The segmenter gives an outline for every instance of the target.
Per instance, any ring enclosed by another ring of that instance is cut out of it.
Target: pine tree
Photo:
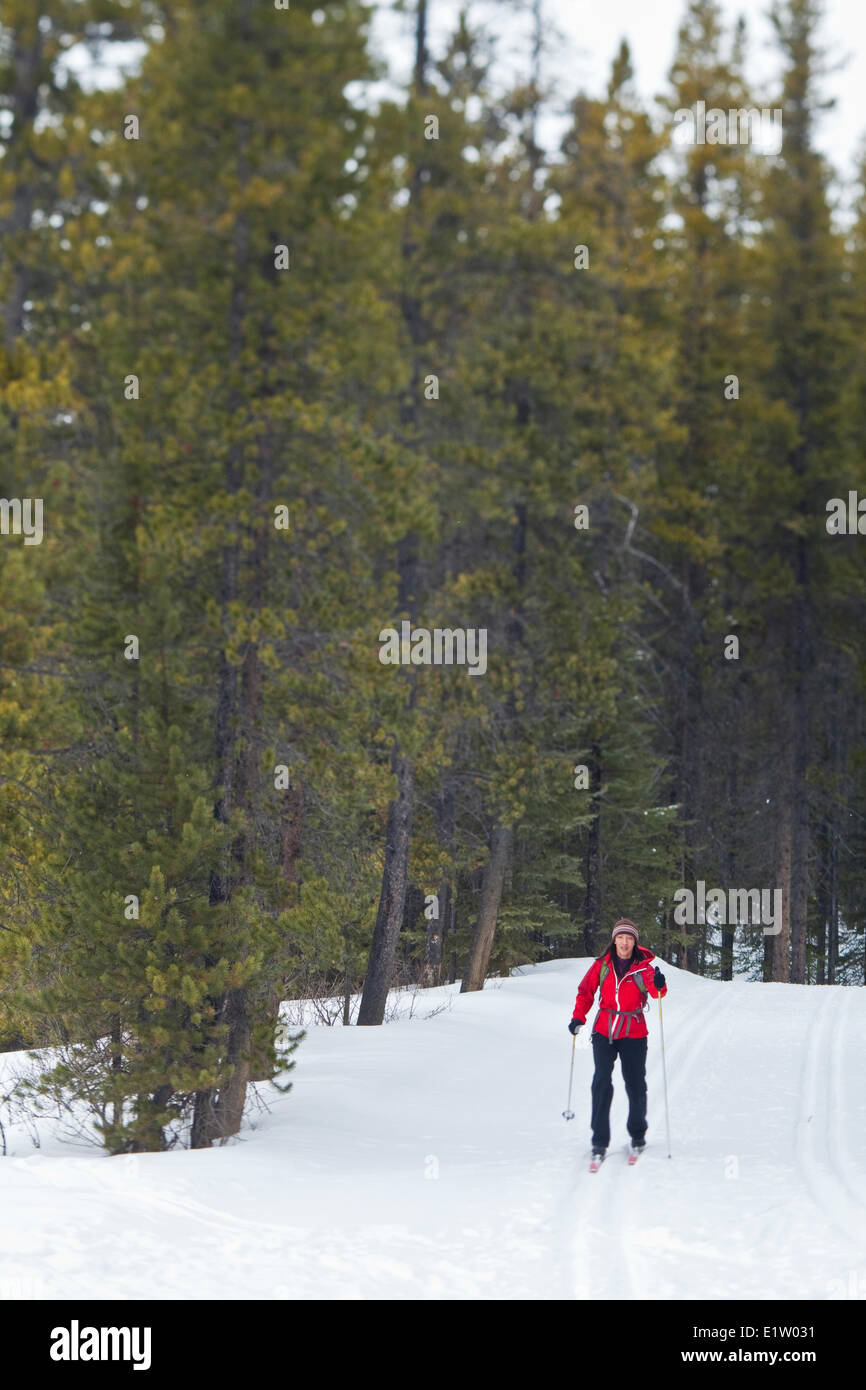
[[[97,736],[104,755],[87,767],[77,788],[97,815],[118,806],[101,835],[93,824],[75,846],[75,887],[52,949],[67,958],[61,1006],[79,1019],[94,1103],[110,1147],[158,1146],[191,1122],[190,1143],[199,1147],[237,1132],[252,1073],[270,1075],[277,1004],[294,959],[289,917],[300,890],[302,787],[279,771],[301,767],[292,745],[315,744],[323,706],[349,677],[359,631],[369,654],[375,535],[389,532],[388,511],[400,512],[398,459],[375,421],[376,394],[392,388],[397,362],[384,306],[358,271],[359,254],[379,258],[373,211],[362,228],[350,215],[365,181],[345,168],[366,131],[342,93],[349,80],[367,75],[361,7],[351,6],[320,25],[311,6],[264,14],[225,4],[202,26],[195,6],[175,10],[167,41],[153,45],[134,84],[94,101],[104,117],[103,158],[118,184],[103,230],[111,250],[90,277],[98,330],[77,363],[90,403],[82,431],[92,506],[100,521],[99,569],[85,580],[76,639],[80,699],[85,700],[101,667],[108,685]],[[82,989],[84,912],[91,902],[88,967],[99,989]],[[116,914],[131,893],[140,897],[139,924],[129,930]],[[77,261],[87,276],[90,229],[83,218]],[[123,139],[129,113],[139,115],[139,140]],[[110,1050],[94,1036],[106,1015],[111,1023]],[[126,661],[123,644],[138,638],[138,660]],[[285,92],[295,93],[291,123],[283,120]],[[360,325],[376,339],[372,353],[361,348]],[[55,1073],[51,1084],[73,1084],[69,1075]]]
[[[844,454],[838,385],[850,360],[851,342],[844,328],[844,254],[840,234],[832,227],[827,190],[829,172],[813,144],[822,64],[816,38],[820,8],[810,0],[792,0],[773,9],[773,21],[785,62],[782,108],[784,137],[780,154],[769,162],[762,189],[761,294],[753,299],[755,317],[768,348],[761,375],[764,402],[756,443],[762,465],[744,502],[751,510],[749,551],[762,557],[740,590],[760,602],[762,643],[770,689],[779,874],[787,914],[781,936],[765,938],[771,977],[805,983],[814,810],[810,772],[826,662],[837,667],[831,550],[825,524],[828,480],[836,474]],[[787,954],[788,928],[790,932],[790,976]],[[744,554],[737,573],[746,571]]]

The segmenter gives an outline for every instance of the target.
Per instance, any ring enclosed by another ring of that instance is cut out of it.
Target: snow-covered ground
[[[866,1293],[866,989],[710,982],[663,964],[669,987],[664,1013],[673,1157],[667,1158],[657,1003],[650,1010],[648,1151],[633,1170],[626,1167],[625,1095],[617,1064],[609,1159],[597,1175],[588,1174],[590,1054],[585,1029],[575,1053],[574,1121],[564,1121],[571,1044],[566,1025],[587,959],[532,966],[466,997],[450,986],[417,994],[412,1015],[378,1028],[312,1026],[297,1053],[291,1093],[260,1087],[270,1109],[255,1111],[238,1140],[215,1150],[109,1158],[66,1142],[43,1120],[38,1152],[23,1128],[7,1128],[8,1157],[0,1158],[1,1298],[459,1298],[864,1299]],[[0,1062],[3,1073],[22,1059],[7,1054]]]

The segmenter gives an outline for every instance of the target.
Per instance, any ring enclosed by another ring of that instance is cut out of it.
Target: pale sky
[[[685,0],[544,0],[545,12],[565,37],[565,44],[555,44],[548,60],[548,75],[557,78],[560,96],[567,101],[579,87],[601,95],[622,36],[630,42],[638,89],[647,101],[666,86],[666,73],[673,55],[677,31],[686,7]],[[836,97],[836,108],[822,115],[817,137],[821,149],[843,176],[850,177],[866,136],[866,0],[825,0],[821,38],[831,66],[847,56],[847,66],[830,74],[824,82],[825,95]],[[747,75],[757,86],[757,95],[769,97],[779,61],[773,48],[767,1],[722,0],[722,12],[731,24],[743,13],[749,32]],[[469,0],[470,15],[485,21],[500,38],[502,58],[524,68],[529,61],[527,0]],[[383,7],[373,28],[374,38],[399,72],[405,73],[411,60],[410,19],[387,13]],[[461,0],[429,0],[433,48],[459,12]]]
[[[555,81],[563,104],[580,88],[601,95],[622,36],[629,40],[638,89],[647,102],[666,86],[666,75],[674,50],[677,30],[685,10],[685,0],[543,0],[545,16],[563,35],[562,43],[551,33],[546,75]],[[844,178],[851,179],[858,157],[866,148],[866,0],[824,0],[825,14],[821,34],[829,65],[847,59],[845,66],[825,78],[824,94],[836,98],[836,107],[822,115],[817,134],[818,145]],[[434,53],[465,4],[474,23],[483,22],[496,37],[503,71],[526,73],[529,64],[530,0],[428,0],[431,43]],[[772,105],[772,81],[779,68],[767,14],[770,0],[722,0],[722,12],[731,24],[744,13],[749,31],[747,74],[755,86],[759,105]],[[413,53],[411,16],[393,13],[389,0],[377,9],[372,31],[374,48],[386,58],[396,79],[405,81],[410,71]],[[558,141],[561,123],[550,120],[540,132],[543,142],[553,147]],[[106,66],[95,78],[100,86],[117,80],[117,70]],[[76,68],[87,62],[83,52],[71,57]],[[139,50],[137,45],[126,45],[127,52]]]

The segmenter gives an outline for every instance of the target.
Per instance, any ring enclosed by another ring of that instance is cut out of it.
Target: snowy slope
[[[240,1139],[222,1149],[112,1158],[64,1142],[43,1122],[38,1153],[23,1129],[6,1130],[10,1156],[0,1160],[3,1259],[0,1298],[603,1298],[866,1298],[866,989],[710,982],[663,964],[670,988],[664,1007],[673,1158],[667,1159],[657,1004],[650,1005],[648,1150],[635,1169],[625,1167],[625,1096],[617,1065],[610,1156],[597,1176],[586,1172],[591,1054],[583,1036],[576,1051],[574,1121],[564,1121],[571,1043],[566,1027],[586,959],[534,966],[467,997],[450,987],[421,993],[413,1016],[378,1028],[312,1027],[298,1052],[290,1095],[263,1086],[271,1112],[254,1112]],[[0,1056],[0,1071],[21,1059]]]

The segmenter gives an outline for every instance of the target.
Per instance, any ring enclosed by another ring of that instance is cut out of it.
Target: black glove
[[[581,1021],[573,1017],[569,1023],[568,1027],[571,1034],[576,1036],[583,1025]]]
[[[654,970],[654,984],[657,989],[661,989],[665,984],[665,977],[657,966]]]

